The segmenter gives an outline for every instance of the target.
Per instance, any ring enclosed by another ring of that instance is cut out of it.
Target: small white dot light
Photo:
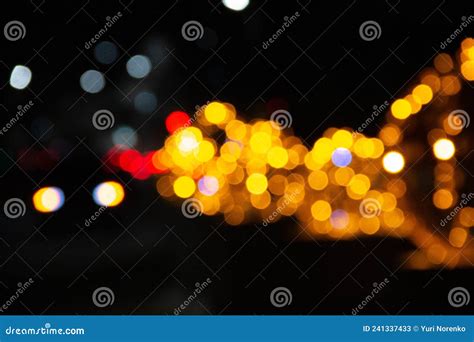
[[[146,76],[150,73],[152,66],[150,61],[148,57],[141,55],[135,55],[128,60],[126,66],[127,71],[129,75],[135,78],[142,78]]]
[[[16,66],[15,66],[11,74],[10,79],[10,84],[13,88],[21,90],[22,89],[26,88],[30,82],[32,77],[32,73],[30,69],[27,67],[22,65],[18,65]]]
[[[244,9],[248,6],[249,2],[249,0],[222,0],[223,4],[228,8],[235,11],[240,11]]]

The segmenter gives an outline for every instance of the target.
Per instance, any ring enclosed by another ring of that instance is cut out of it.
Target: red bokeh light
[[[190,124],[190,119],[189,115],[184,112],[180,111],[175,111],[171,113],[170,113],[166,119],[165,122],[166,127],[167,131],[171,134],[175,132],[178,129],[186,126]]]
[[[154,174],[162,174],[167,172],[167,168],[163,165],[155,158],[152,157],[157,153],[157,151],[153,151],[146,154],[144,160],[145,158],[145,166],[149,173]]]
[[[143,163],[141,154],[138,151],[130,149],[125,151],[121,153],[119,160],[119,164],[122,169],[131,173],[137,172],[142,166]]]

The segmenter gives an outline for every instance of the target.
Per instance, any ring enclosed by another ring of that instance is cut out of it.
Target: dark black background
[[[138,181],[123,173],[114,174],[101,167],[100,157],[111,147],[110,131],[96,131],[91,124],[92,113],[104,107],[115,113],[116,125],[126,124],[139,129],[139,150],[144,151],[160,147],[166,136],[163,120],[170,111],[178,109],[192,112],[195,106],[216,98],[234,104],[244,117],[269,117],[267,101],[275,101],[292,112],[294,133],[311,143],[329,126],[358,127],[374,107],[401,95],[424,67],[430,65],[441,44],[461,23],[461,17],[473,14],[472,1],[391,1],[254,1],[242,12],[232,12],[217,1],[121,1],[60,2],[18,1],[2,4],[2,26],[12,19],[22,21],[28,30],[25,38],[14,43],[1,38],[2,85],[7,84],[10,71],[17,64],[27,64],[34,74],[30,86],[21,92],[6,85],[1,89],[2,120],[7,122],[19,104],[34,100],[34,108],[1,139],[1,203],[12,197],[22,197],[28,204],[28,213],[19,220],[0,217],[0,292],[6,301],[18,284],[32,277],[36,282],[6,313],[63,314],[172,314],[194,289],[194,284],[210,278],[213,284],[183,313],[220,314],[348,314],[371,292],[373,283],[388,278],[391,283],[363,310],[361,314],[468,314],[473,306],[455,309],[448,304],[447,293],[454,286],[472,287],[473,281],[471,269],[415,271],[399,267],[404,256],[415,247],[405,240],[376,238],[348,241],[314,241],[304,234],[296,239],[296,223],[289,218],[260,231],[252,225],[229,228],[220,217],[184,219],[178,206],[157,197],[153,179]],[[112,178],[127,184],[125,201],[120,207],[108,209],[92,227],[82,229],[85,219],[98,210],[89,195],[96,183]],[[101,65],[84,45],[117,10],[124,15],[101,40],[114,41],[120,48],[120,59],[112,67]],[[51,215],[37,214],[30,203],[35,188],[48,185],[60,186],[67,196],[63,209]],[[51,146],[62,146],[58,159],[42,170],[13,164],[25,149],[31,148],[25,159],[41,158],[38,153]],[[150,55],[154,69],[145,80],[130,79],[124,67],[129,57],[136,54]],[[107,87],[98,94],[87,94],[79,87],[79,77],[84,71],[96,68],[107,74]],[[156,93],[159,109],[151,115],[141,115],[133,109],[133,96],[142,89]],[[99,309],[91,301],[92,292],[101,285],[112,288],[116,299],[111,307]],[[197,19],[205,28],[203,39],[190,43],[180,36],[183,23]],[[279,309],[272,306],[268,294],[279,285],[291,289],[293,304]],[[366,20],[376,20],[382,28],[381,38],[367,43],[359,37],[359,26]],[[273,44],[264,51],[262,44],[297,10],[301,17]],[[453,52],[472,29],[463,33],[447,50]],[[374,124],[365,133],[375,135],[379,127]]]

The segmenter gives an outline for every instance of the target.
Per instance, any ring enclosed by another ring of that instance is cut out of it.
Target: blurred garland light
[[[356,134],[347,129],[328,128],[310,149],[297,137],[290,134],[290,128],[283,129],[272,121],[258,120],[247,122],[238,116],[234,107],[229,103],[211,102],[198,110],[192,119],[184,112],[172,112],[164,122],[170,135],[160,149],[145,154],[129,149],[112,150],[107,160],[141,180],[152,174],[167,174],[158,178],[156,189],[164,197],[171,199],[186,199],[183,204],[193,202],[193,210],[206,215],[222,214],[229,225],[239,225],[247,221],[275,222],[285,216],[294,216],[315,235],[333,239],[353,238],[359,235],[383,234],[409,238],[420,249],[420,253],[411,254],[407,260],[412,268],[423,268],[442,264],[453,267],[474,261],[474,250],[468,229],[474,225],[474,208],[467,206],[473,195],[461,196],[460,203],[454,211],[440,221],[443,228],[451,220],[454,227],[443,236],[433,233],[429,223],[434,213],[425,217],[417,212],[417,204],[406,194],[409,182],[408,173],[401,174],[406,162],[416,163],[412,145],[404,142],[404,128],[406,121],[439,96],[452,96],[459,93],[462,86],[455,67],[460,67],[462,76],[467,80],[473,80],[474,39],[468,38],[462,41],[460,55],[461,65],[456,65],[450,56],[444,53],[435,58],[435,68],[422,73],[418,84],[403,98],[395,99],[387,116],[388,123],[380,129],[379,138],[369,138],[360,133]],[[429,131],[428,137],[437,164],[434,170],[435,190],[432,196],[434,207],[441,210],[453,208],[464,179],[454,179],[456,163],[452,162],[456,149],[455,141],[445,136],[458,136],[470,123],[466,112],[461,110],[464,119],[447,117],[440,121],[440,127]],[[124,188],[117,182],[103,182],[94,189],[94,199],[98,205],[113,206],[120,204],[124,198]],[[39,189],[33,199],[36,209],[44,212],[57,210],[63,203],[61,191],[55,188]]]

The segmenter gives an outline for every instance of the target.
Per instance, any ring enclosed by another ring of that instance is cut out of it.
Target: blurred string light
[[[222,3],[228,8],[235,11],[241,11],[247,7],[249,3],[249,0],[223,0]]]
[[[116,182],[112,181],[109,181],[98,184],[93,191],[93,198],[96,204],[103,206],[111,207],[119,205],[123,201],[125,194],[122,185]]]
[[[150,72],[152,68],[151,62],[150,62],[149,58],[143,55],[135,55],[128,60],[126,64],[126,68],[129,75],[134,78],[143,78],[147,76]]]
[[[256,119],[248,122],[239,117],[232,104],[214,101],[198,109],[193,118],[181,111],[172,112],[164,122],[170,135],[160,149],[142,154],[134,149],[120,148],[110,152],[118,156],[113,163],[139,179],[145,179],[154,174],[161,174],[156,183],[156,189],[164,197],[171,199],[185,199],[199,204],[194,208],[206,215],[222,214],[229,225],[237,225],[256,219],[276,221],[286,216],[294,216],[315,235],[334,239],[349,238],[360,235],[388,234],[399,237],[408,237],[421,249],[420,253],[412,253],[407,261],[412,268],[423,268],[442,264],[453,267],[464,263],[459,254],[469,261],[474,259],[473,247],[468,244],[469,230],[474,224],[474,208],[466,205],[472,196],[459,195],[459,190],[465,179],[454,176],[457,164],[453,161],[457,142],[447,136],[458,136],[469,124],[469,118],[454,120],[447,114],[440,114],[439,126],[430,130],[427,137],[435,156],[433,206],[440,210],[451,210],[459,199],[463,205],[452,212],[459,213],[441,221],[443,228],[451,220],[453,226],[445,235],[433,234],[429,221],[433,213],[426,217],[416,211],[419,204],[411,202],[411,196],[406,196],[413,177],[412,173],[401,173],[407,163],[413,163],[418,154],[422,154],[417,144],[404,142],[404,129],[407,119],[415,115],[420,116],[423,109],[438,97],[457,95],[462,87],[460,76],[470,81],[470,61],[474,61],[474,40],[469,38],[462,41],[460,54],[461,74],[456,71],[459,66],[448,54],[441,54],[435,58],[434,67],[422,72],[418,83],[403,97],[394,100],[387,116],[387,122],[381,129],[377,138],[370,138],[345,128],[329,128],[308,148],[303,141],[275,122]],[[100,205],[117,205],[124,199],[123,187],[115,182],[106,182],[96,186],[93,199]]]
[[[64,203],[64,195],[63,191],[59,188],[55,187],[44,187],[35,192],[33,196],[33,205],[37,211],[45,213],[52,212],[56,211],[62,207]]]
[[[274,222],[282,217],[294,215],[315,234],[333,238],[352,238],[360,234],[371,235],[384,233],[401,237],[408,236],[423,250],[423,259],[409,259],[413,267],[426,267],[426,262],[433,264],[447,263],[446,257],[454,253],[450,248],[462,248],[466,242],[466,229],[474,223],[467,213],[468,207],[461,210],[457,224],[461,227],[449,233],[450,245],[443,244],[442,238],[433,238],[429,226],[410,204],[410,196],[406,197],[407,191],[407,179],[411,174],[402,172],[415,158],[415,150],[404,142],[404,126],[407,119],[419,113],[438,96],[453,96],[461,90],[461,84],[455,73],[455,64],[449,55],[435,59],[435,65],[440,71],[429,70],[421,74],[420,81],[405,96],[394,100],[388,114],[388,121],[381,129],[377,138],[370,138],[347,129],[330,128],[308,149],[300,139],[277,127],[275,123],[263,120],[246,121],[238,117],[235,109],[230,103],[212,102],[199,109],[192,118],[184,112],[172,112],[164,122],[170,135],[163,146],[154,153],[153,162],[167,173],[156,182],[157,191],[164,197],[190,199],[199,203],[198,209],[205,215],[222,214],[227,224],[236,225],[258,218],[264,220],[271,216]],[[449,210],[456,202],[457,192],[454,188],[454,164],[449,164],[456,151],[454,140],[446,138],[446,134],[459,134],[460,129],[449,128],[444,118],[443,129],[434,129],[427,136],[439,164],[434,171],[439,187],[433,194],[433,205],[440,210]],[[469,48],[474,47],[474,43],[469,43]]]
[[[88,70],[81,75],[80,80],[80,85],[83,90],[89,93],[95,94],[96,93],[100,92],[105,86],[105,79],[103,75],[103,74],[98,71],[94,70]]]
[[[27,67],[22,65],[18,65],[16,66],[15,66],[11,73],[10,79],[9,82],[10,84],[13,88],[21,90],[27,87],[31,81],[32,77],[32,73],[30,69]]]

